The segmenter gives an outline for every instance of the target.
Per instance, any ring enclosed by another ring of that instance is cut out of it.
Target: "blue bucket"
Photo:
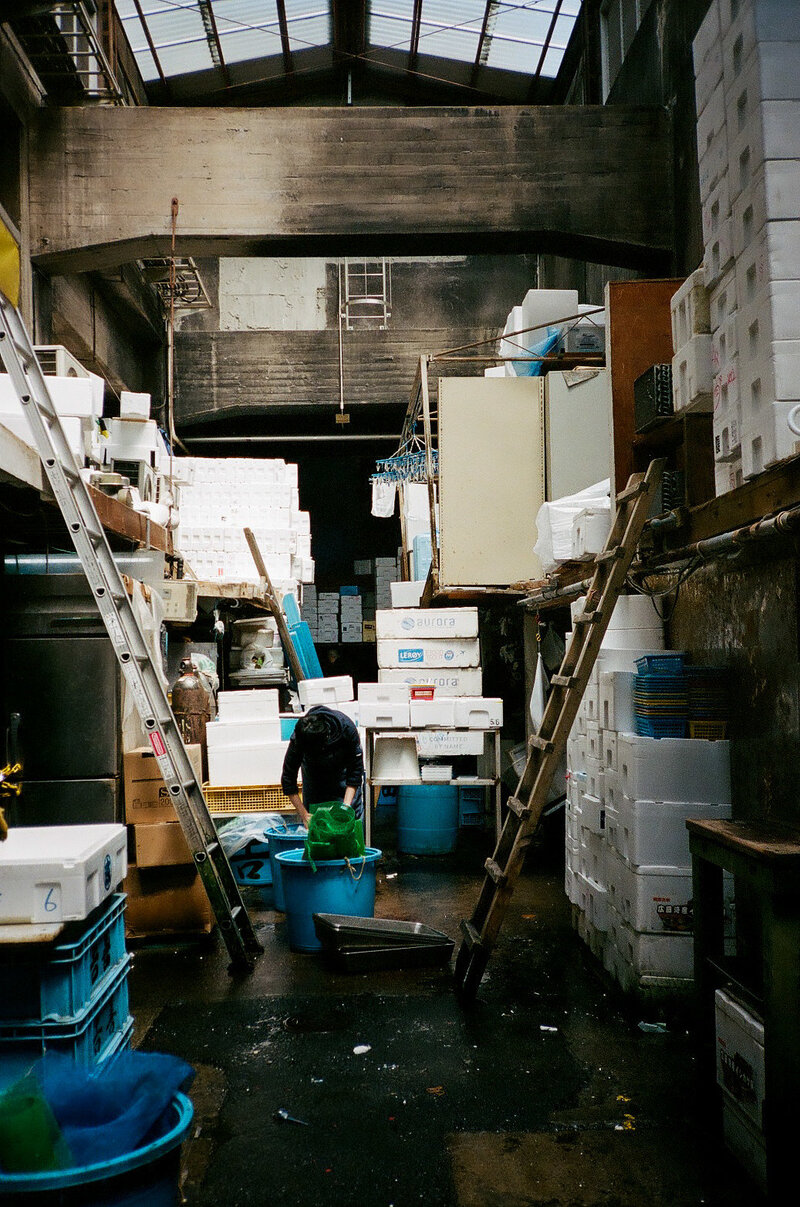
[[[455,849],[458,837],[459,799],[457,786],[432,784],[428,785],[399,785],[398,790],[397,819],[397,847],[399,852],[418,855],[450,853]]]
[[[189,1132],[193,1116],[193,1104],[183,1093],[176,1093],[164,1118],[162,1134],[149,1143],[125,1155],[96,1164],[40,1173],[0,1174],[0,1199],[5,1203],[46,1207],[174,1207],[177,1202],[180,1167],[180,1147]]]
[[[267,832],[267,839],[269,847],[269,860],[272,873],[272,884],[274,901],[276,910],[285,912],[286,908],[281,869],[276,857],[282,852],[304,846],[307,835],[307,828],[299,823],[292,823],[280,829],[271,830]]]
[[[322,946],[316,935],[312,917],[313,913],[328,913],[371,918],[374,914],[376,866],[382,852],[374,848],[367,848],[364,857],[355,856],[350,859],[315,861],[316,872],[301,850],[289,850],[278,854],[277,861],[280,865],[285,896],[290,950],[298,952],[317,952]]]

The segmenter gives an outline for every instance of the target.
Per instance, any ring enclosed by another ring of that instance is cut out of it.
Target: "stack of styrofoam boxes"
[[[126,872],[127,840],[125,827],[117,825],[36,827],[14,827],[0,849],[0,930],[15,928],[14,945],[0,946],[0,1083],[14,1083],[47,1051],[59,1052],[84,1068],[105,1062],[129,1046],[134,1023],[129,1014],[128,978],[131,961],[125,946],[124,895],[118,892]],[[51,924],[52,942],[42,942],[41,924]]]
[[[712,338],[709,329],[709,320],[705,281],[710,273],[703,266],[692,274],[672,299],[672,329],[674,354],[672,364],[673,406],[676,413],[691,411],[711,411],[713,406],[713,361]]]
[[[174,541],[199,578],[257,582],[258,575],[244,535],[245,526],[253,531],[274,587],[282,594],[289,592],[299,594],[298,582],[314,582],[314,564],[311,555],[310,517],[299,509],[297,466],[277,460],[243,459],[180,458],[173,461],[173,474],[182,487],[180,527]]]
[[[47,376],[45,380],[54,405],[59,415],[66,438],[79,466],[83,468],[85,456],[91,455],[92,438],[103,409],[104,384],[102,378],[87,372],[85,376],[73,377]],[[35,444],[28,420],[19,401],[11,379],[7,374],[0,374],[0,425],[31,446]]]
[[[609,898],[610,939],[605,956],[606,966],[625,989],[655,989],[689,987],[693,977],[692,908],[692,872],[686,819],[723,820],[730,817],[729,742],[694,739],[657,739],[623,732],[606,735],[606,823],[608,847],[607,869]]]
[[[363,623],[362,600],[357,587],[341,587],[340,592],[340,605],[341,639],[342,643],[361,643],[363,634]]]
[[[340,639],[339,622],[340,597],[338,592],[319,592],[317,596],[317,640],[321,643],[338,643]]]
[[[345,714],[357,725],[361,724],[359,716],[360,705],[354,700],[354,688],[352,676],[333,676],[326,678],[322,678],[302,680],[297,684],[299,701],[304,712],[317,705],[326,705]]]
[[[280,785],[283,764],[288,742],[281,739],[278,691],[260,690],[220,692],[218,696],[218,720],[207,723],[206,730],[208,752],[209,784],[230,787]]]
[[[606,822],[608,751],[606,747],[606,732],[600,712],[600,675],[604,672],[635,672],[635,659],[645,654],[663,650],[663,627],[650,600],[643,596],[623,596],[618,599],[567,744],[567,792],[565,842],[565,890],[570,901],[576,907],[576,924],[581,936],[598,958],[603,958],[610,924],[608,899]],[[572,605],[573,618],[583,610],[583,601]]]
[[[376,609],[387,609],[392,607],[391,590],[391,583],[400,579],[397,568],[397,558],[380,557],[375,559],[375,603]]]
[[[719,494],[797,451],[797,439],[787,420],[800,398],[800,227],[796,203],[800,182],[800,36],[795,0],[714,0],[694,42],[701,196],[705,212],[715,206],[725,233],[722,243],[729,252],[727,269],[721,264],[723,252],[714,260],[715,234],[706,230],[706,262],[721,268],[717,280],[710,280],[712,333],[725,338],[728,367],[718,374],[720,388],[727,386],[729,411],[737,401],[742,411],[739,432],[728,431],[728,448],[735,433],[741,443],[741,474],[734,453],[729,453],[729,469],[717,471],[717,490]],[[717,129],[712,148],[704,148],[703,138],[711,128]]]
[[[766,1193],[766,1150],[763,1119],[765,1077],[764,1024],[729,989],[717,989],[715,996],[717,1081],[722,1090],[723,1114],[723,1132],[727,1147],[737,1156],[753,1178]]]
[[[303,586],[302,606],[301,609],[302,619],[308,624],[311,637],[315,642],[318,638],[318,596],[316,587],[312,584]]]

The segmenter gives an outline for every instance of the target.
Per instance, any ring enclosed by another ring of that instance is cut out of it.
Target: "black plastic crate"
[[[670,364],[657,364],[650,367],[634,381],[634,424],[636,433],[643,433],[674,414],[672,387],[672,370]]]

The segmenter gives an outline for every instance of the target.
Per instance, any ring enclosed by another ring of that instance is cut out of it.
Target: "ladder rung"
[[[511,812],[521,820],[527,820],[530,816],[532,810],[516,797],[510,796],[507,801],[507,806]]]
[[[617,505],[641,495],[647,491],[648,487],[645,481],[643,480],[633,486],[629,486],[621,491],[616,497]]]
[[[485,862],[484,866],[487,874],[495,884],[499,886],[505,884],[508,878],[507,874],[493,858],[488,858]]]
[[[18,356],[26,369],[33,363],[34,357],[24,344],[21,343],[11,336],[10,341]],[[5,331],[0,334],[0,340],[7,338]]]
[[[550,682],[551,686],[568,689],[574,687],[579,681],[578,677],[573,675],[555,675],[551,677]]]
[[[539,750],[545,753],[551,753],[554,749],[554,744],[551,740],[543,738],[538,735],[533,735],[528,742],[530,748]]]
[[[602,551],[596,555],[595,560],[596,564],[603,564],[620,560],[625,554],[625,550],[623,546],[615,546],[610,549]]]
[[[595,623],[599,623],[602,618],[603,614],[599,608],[591,612],[585,612],[574,618],[573,623],[574,626],[588,626]]]
[[[74,469],[67,465],[63,464],[61,467],[66,478],[70,481],[74,483],[80,480],[80,475],[76,468]]]
[[[460,924],[460,928],[467,946],[472,949],[480,949],[483,945],[480,934],[471,921],[467,920],[462,920]]]

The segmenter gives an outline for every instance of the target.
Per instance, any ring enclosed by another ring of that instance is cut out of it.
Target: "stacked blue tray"
[[[129,1015],[128,978],[131,959],[126,950],[124,917],[125,895],[119,892],[107,900],[84,921],[68,924],[54,943],[24,942],[0,947],[0,1084],[7,1083],[20,1075],[47,1050],[60,1051],[84,1067],[112,1058],[130,1044],[134,1021]]]
[[[688,678],[684,670],[684,654],[665,653],[658,655],[648,655],[637,660],[637,673],[634,683],[634,714],[637,734],[657,738],[670,737],[683,738],[687,736],[688,726],[689,693]]]

